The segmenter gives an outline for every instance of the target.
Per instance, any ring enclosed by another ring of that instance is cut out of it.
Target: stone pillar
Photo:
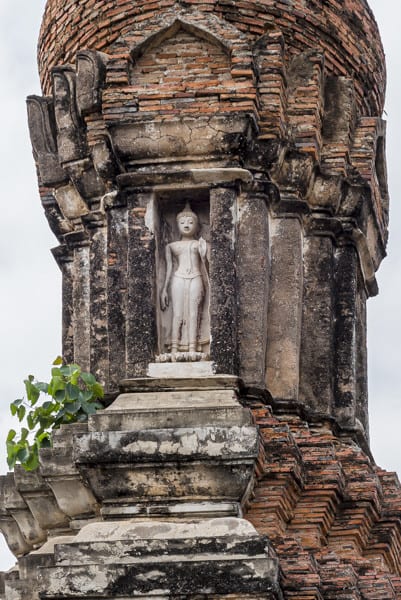
[[[91,217],[86,222],[90,239],[90,337],[91,341],[90,352],[90,370],[100,381],[104,381],[108,368],[109,361],[108,350],[108,316],[107,293],[107,236],[105,215],[99,211],[98,213],[92,213]]]
[[[122,193],[120,194],[112,205],[106,210],[107,218],[107,289],[108,335],[109,357],[108,373],[109,381],[108,386],[110,390],[117,390],[120,381],[126,377],[126,325],[128,280],[127,282],[128,242],[128,216]]]
[[[274,218],[271,227],[271,273],[267,332],[266,381],[266,386],[275,399],[297,401],[299,392],[299,381],[303,285],[302,255],[303,251],[303,234],[301,221],[298,215]]]
[[[359,272],[356,303],[356,417],[362,425],[368,444],[369,442],[369,425],[368,402],[368,371],[367,340],[367,294],[361,274]]]
[[[0,531],[3,535],[10,550],[16,557],[18,557],[28,553],[32,548],[32,546],[23,535],[19,526],[6,507],[6,503],[8,499],[8,480],[7,476],[0,476]]]
[[[245,191],[238,196],[237,254],[236,258],[238,285],[238,326],[240,375],[246,384],[263,388],[264,384],[266,353],[266,346],[268,331],[267,321],[270,260],[269,235],[269,218],[266,195],[255,191]]]
[[[53,250],[53,254],[62,272],[62,304],[63,308],[62,315],[62,354],[66,362],[70,363],[74,362],[74,337],[73,314],[73,275],[74,271],[73,252],[64,245]]]
[[[74,351],[74,361],[81,366],[83,370],[90,371],[90,350],[91,344],[90,337],[91,333],[90,318],[91,311],[90,308],[91,297],[90,290],[90,244],[87,235],[83,232],[79,232],[70,235],[69,240],[73,249],[74,254],[73,265],[73,285],[72,289],[73,311],[73,329]]]
[[[211,295],[210,302],[210,317],[212,337],[211,344],[211,360],[215,363],[216,373],[237,374],[238,370],[237,291],[236,268],[236,225],[235,221],[237,193],[233,188],[217,187],[210,190],[210,225],[211,247],[210,276]]]
[[[127,366],[127,373],[130,377],[146,373],[148,364],[154,359],[157,341],[155,282],[155,242],[153,233],[148,229],[145,223],[145,217],[147,205],[152,199],[152,192],[142,193],[126,189],[128,210],[128,232],[127,297],[126,338]]]
[[[333,273],[333,241],[328,235],[312,235],[304,240],[304,282],[301,349],[300,398],[304,405],[315,412],[330,415],[333,402],[333,332],[334,328]]]
[[[334,415],[341,425],[354,427],[355,423],[356,395],[357,391],[356,380],[357,376],[356,367],[357,348],[356,337],[356,327],[357,313],[356,306],[358,290],[358,272],[359,266],[357,253],[353,245],[342,245],[336,249],[334,256],[335,272],[335,365],[334,388]]]

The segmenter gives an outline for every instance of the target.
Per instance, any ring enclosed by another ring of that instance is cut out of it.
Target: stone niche
[[[120,276],[127,278],[128,298],[126,313],[126,377],[145,375],[150,363],[209,363],[209,376],[212,372],[238,375],[238,319],[237,308],[238,296],[237,253],[239,246],[237,231],[237,213],[242,182],[251,180],[250,172],[240,169],[194,169],[179,172],[135,173],[119,176],[120,193],[128,215],[127,252],[129,270]],[[190,236],[179,230],[177,216],[188,217],[195,222],[195,228]],[[194,322],[196,330],[196,339],[190,332]],[[109,227],[110,245],[113,230]],[[187,311],[194,303],[198,307]],[[177,302],[183,302],[179,308]]]
[[[170,361],[171,357],[173,314],[173,302],[171,296],[171,283],[167,285],[168,305],[162,307],[162,295],[166,279],[166,253],[170,244],[177,242],[181,238],[177,222],[178,215],[184,211],[192,210],[196,217],[197,225],[194,235],[194,240],[204,240],[206,247],[210,250],[210,208],[209,191],[202,189],[182,190],[171,192],[162,192],[156,195],[154,201],[154,227],[156,243],[156,288],[157,310],[157,331],[158,335],[157,356],[158,361]],[[189,354],[189,344],[188,339],[182,340],[180,353],[177,358],[190,361],[207,360],[210,356],[210,318],[209,313],[210,293],[208,256],[204,262],[200,261],[200,289],[201,299],[198,311],[196,356],[191,357],[184,354]],[[187,305],[190,301],[192,279],[188,279],[187,289],[183,289],[183,299],[184,321],[189,318]],[[181,326],[181,338],[188,337],[188,325],[185,321]],[[173,257],[173,274],[177,269],[177,258]],[[186,270],[190,270],[193,258],[189,257],[190,265],[186,265]],[[189,246],[197,244],[189,241]],[[184,247],[182,252],[187,253]]]

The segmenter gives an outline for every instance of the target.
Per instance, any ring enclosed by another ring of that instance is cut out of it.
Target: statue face
[[[189,215],[183,215],[179,217],[178,222],[178,228],[181,234],[185,236],[195,235],[197,228],[197,220],[193,217]]]

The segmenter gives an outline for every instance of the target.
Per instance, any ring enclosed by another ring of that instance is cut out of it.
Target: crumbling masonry
[[[6,600],[163,599],[385,600],[401,598],[401,487],[395,475],[378,469],[369,451],[366,358],[366,301],[377,292],[375,273],[386,251],[388,212],[383,111],[385,80],[384,58],[375,20],[365,0],[47,0],[39,42],[39,67],[44,95],[28,97],[28,117],[41,199],[50,225],[60,244],[53,252],[63,274],[63,355],[94,373],[105,384],[109,406],[90,418],[88,424],[65,426],[55,435],[53,448],[42,451],[40,471],[29,474],[19,469],[0,479],[0,528],[19,563],[0,580],[0,597]],[[197,328],[197,343],[185,347],[183,331]],[[179,319],[175,334],[168,331],[174,319]]]

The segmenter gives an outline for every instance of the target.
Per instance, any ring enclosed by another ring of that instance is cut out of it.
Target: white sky
[[[0,156],[2,192],[2,219],[0,223],[0,278],[2,289],[0,303],[0,472],[6,472],[4,437],[11,426],[8,404],[23,393],[22,381],[29,372],[46,380],[51,362],[60,352],[61,302],[61,282],[58,268],[49,250],[57,244],[50,230],[40,205],[26,119],[25,96],[40,93],[36,69],[36,42],[45,0],[0,0],[0,80],[2,84],[0,99]],[[377,463],[386,469],[401,472],[400,438],[401,434],[401,320],[400,309],[401,287],[401,203],[401,169],[398,163],[398,144],[401,137],[401,38],[399,32],[401,0],[369,0],[379,24],[387,56],[388,82],[386,107],[388,126],[387,149],[391,204],[391,219],[389,256],[383,263],[378,275],[380,296],[369,301],[369,361],[371,445]],[[7,570],[14,562],[0,534],[0,570]]]

